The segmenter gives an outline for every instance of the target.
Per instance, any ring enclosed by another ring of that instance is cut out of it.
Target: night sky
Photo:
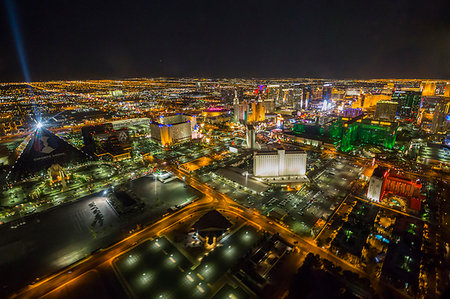
[[[0,12],[0,82],[25,81],[7,12],[9,2],[14,4],[31,80],[94,79],[167,76],[241,77],[310,77],[333,78],[433,78],[450,79],[450,1],[385,0],[381,1],[346,0],[336,1],[171,1],[63,1],[25,1],[1,0]]]

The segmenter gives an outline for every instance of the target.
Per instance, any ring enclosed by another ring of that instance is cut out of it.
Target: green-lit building
[[[299,123],[295,123],[297,124],[294,124],[292,131],[297,134],[303,134],[320,136],[323,135],[324,131],[322,126],[316,125],[311,125]]]
[[[337,136],[341,135],[340,149],[345,152],[351,150],[355,144],[370,144],[382,146],[388,149],[393,149],[397,135],[398,123],[394,122],[377,121],[368,119],[357,118],[346,122],[338,120],[336,125],[333,133]]]
[[[290,134],[306,138],[311,138],[328,143],[333,143],[345,152],[349,151],[359,144],[371,144],[381,146],[388,149],[393,149],[397,135],[398,123],[394,122],[382,121],[368,119],[364,119],[364,115],[361,115],[353,119],[339,117],[333,122],[324,126],[314,125],[307,125],[299,123],[295,124]]]

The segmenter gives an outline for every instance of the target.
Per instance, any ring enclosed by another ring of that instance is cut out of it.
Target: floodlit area
[[[135,297],[142,298],[165,298],[179,298],[184,294],[191,298],[196,295],[200,295],[196,287],[200,282],[195,273],[189,272],[192,265],[189,260],[180,253],[166,238],[162,237],[144,242],[135,248],[121,255],[118,259],[114,261],[114,265],[118,272],[121,279],[132,292]]]
[[[176,298],[208,298],[223,287],[223,282],[219,282],[231,267],[235,265],[260,240],[261,236],[253,227],[244,226],[237,231],[225,237],[219,246],[209,253],[198,263],[192,263],[184,250],[180,250],[165,237],[161,237],[146,241],[118,257],[113,263],[119,278],[126,288],[137,298]],[[240,289],[236,290],[228,286],[218,294],[235,290],[235,298],[245,298],[249,296]]]
[[[187,185],[183,181],[176,179],[166,183],[161,182],[154,175],[149,175],[135,180],[130,183],[130,190],[146,205],[147,209],[153,213],[156,211],[163,212],[172,207],[178,207],[183,206],[189,203],[193,200],[199,197],[199,192]]]

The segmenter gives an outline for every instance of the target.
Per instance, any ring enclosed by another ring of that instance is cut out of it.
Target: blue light
[[[28,68],[22,37],[20,33],[20,27],[17,18],[16,10],[14,5],[14,1],[6,0],[7,12],[8,17],[11,27],[18,56],[19,58],[23,73],[26,82],[31,82],[30,78]]]
[[[379,240],[388,244],[390,243],[390,241],[382,236],[380,235],[375,235],[375,238]]]

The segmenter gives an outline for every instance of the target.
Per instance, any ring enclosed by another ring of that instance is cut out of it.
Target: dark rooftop
[[[203,215],[193,226],[193,228],[199,231],[204,231],[225,230],[232,226],[231,225],[230,221],[229,221],[220,213],[216,210],[212,210]]]

